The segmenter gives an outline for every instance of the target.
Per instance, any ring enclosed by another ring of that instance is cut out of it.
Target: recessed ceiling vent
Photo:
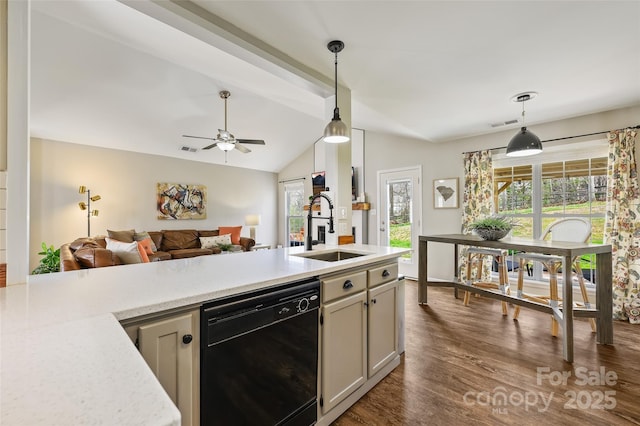
[[[198,149],[196,148],[191,147],[187,146],[182,146],[181,149],[182,151],[193,152],[197,152]]]
[[[493,128],[501,127],[504,126],[518,123],[518,119],[511,119],[513,120],[508,120],[504,122],[492,123],[489,125]]]

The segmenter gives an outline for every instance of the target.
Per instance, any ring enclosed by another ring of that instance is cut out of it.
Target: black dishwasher
[[[220,299],[203,305],[201,314],[201,386],[200,405],[202,425],[268,425],[307,426],[315,423],[317,419],[317,388],[319,279],[313,278],[262,291]]]

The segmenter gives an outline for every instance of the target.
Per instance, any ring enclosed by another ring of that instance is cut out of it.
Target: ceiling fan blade
[[[237,142],[247,144],[266,145],[264,140],[246,139],[236,139]]]
[[[234,147],[243,153],[247,153],[251,152],[251,150],[243,146],[236,143]]]
[[[218,139],[207,137],[203,137],[187,135],[182,135],[182,137],[192,138],[201,139],[212,140],[216,140]]]
[[[216,142],[214,143],[203,148],[201,149],[206,150],[207,150],[217,146],[218,142]]]

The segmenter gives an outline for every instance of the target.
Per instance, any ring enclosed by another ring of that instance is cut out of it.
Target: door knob
[[[191,334],[187,334],[183,336],[182,341],[185,344],[189,344],[193,340],[193,336]]]

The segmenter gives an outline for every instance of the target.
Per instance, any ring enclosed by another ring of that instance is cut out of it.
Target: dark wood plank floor
[[[453,299],[453,289],[430,287],[428,306],[417,305],[417,282],[406,281],[406,351],[400,366],[333,423],[337,426],[364,425],[461,425],[465,424],[504,425],[640,425],[640,326],[619,322],[614,323],[614,345],[598,345],[586,319],[575,320],[574,364],[562,360],[562,340],[550,336],[550,316],[523,308],[518,321],[502,316],[500,302],[484,298],[472,298],[470,307],[464,307],[461,300]]]

